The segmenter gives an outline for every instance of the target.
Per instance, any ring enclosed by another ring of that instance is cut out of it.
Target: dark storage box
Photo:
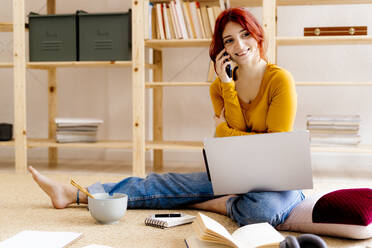
[[[76,14],[56,15],[40,15],[33,13],[29,13],[29,43],[30,61],[77,61],[77,46],[78,48],[77,39],[77,19]]]
[[[131,43],[131,11],[123,13],[105,13],[91,14],[82,12],[78,13],[79,33],[79,60],[83,61],[118,60],[132,60]]]
[[[13,134],[13,128],[12,124],[2,123],[0,123],[0,141],[7,141],[12,140]]]

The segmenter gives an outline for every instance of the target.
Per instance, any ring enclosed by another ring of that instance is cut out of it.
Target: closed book
[[[307,115],[306,117],[307,121],[313,122],[317,121],[332,122],[355,122],[357,123],[361,121],[360,115]]]
[[[200,6],[199,2],[194,2],[196,3],[196,7],[197,13],[200,29],[202,34],[202,38],[207,38],[205,28],[204,30],[203,22],[201,14]]]
[[[357,135],[359,133],[359,129],[353,130],[347,130],[323,129],[310,129],[310,135]]]
[[[102,123],[104,122],[100,119],[90,118],[55,118],[55,123],[58,125],[97,125]]]
[[[176,214],[180,216],[173,217],[171,216],[166,217],[166,216],[162,217],[160,213],[160,216],[155,214],[145,219],[145,225],[160,228],[167,228],[180,225],[191,223],[194,221],[195,217],[196,216],[180,213],[182,214]]]
[[[359,135],[351,136],[353,135],[347,136],[340,136],[334,135],[336,136],[310,136],[310,140],[312,145],[356,145],[360,143],[361,142],[361,138]]]
[[[216,16],[215,18],[213,7],[207,7],[207,9],[209,21],[210,27],[213,35],[214,31],[215,24]]]
[[[164,24],[162,10],[162,3],[161,5],[160,3],[155,5],[156,9],[157,23],[157,27],[160,35],[160,39],[164,40],[165,38]]]
[[[206,34],[206,38],[210,38],[212,37],[212,33],[211,26],[209,22],[209,18],[208,16],[207,7],[205,6],[201,6],[200,8],[202,20],[204,29]]]
[[[203,37],[202,33],[198,16],[197,11],[197,6],[196,2],[190,2],[190,8],[192,21],[194,25],[196,36],[197,39],[202,39]]]
[[[166,8],[168,18],[170,31],[171,39],[176,39],[175,31],[174,26],[173,19],[175,18],[173,17],[172,16],[171,10],[169,5],[167,3]]]
[[[162,5],[162,10],[164,25],[165,35],[166,39],[170,40],[171,38],[170,23],[168,17],[167,9],[167,5],[168,4],[164,3]]]
[[[183,6],[183,13],[184,15],[186,28],[190,39],[195,38],[195,31],[193,30],[193,26],[192,26],[190,13],[189,6],[189,2],[182,2]]]
[[[185,20],[183,15],[182,6],[183,8],[181,0],[175,0],[175,7],[176,11],[180,24],[182,36],[183,39],[189,39],[185,22]]]
[[[176,5],[175,1],[171,1],[170,3],[171,13],[173,14],[174,18],[175,28],[176,38],[178,39],[182,39],[182,35],[181,26],[178,14],[176,7]]]
[[[311,131],[314,130],[319,130],[338,131],[336,130],[343,131],[358,131],[359,129],[359,125],[339,125],[335,124],[329,125],[314,125],[308,124],[307,127],[307,129]]]

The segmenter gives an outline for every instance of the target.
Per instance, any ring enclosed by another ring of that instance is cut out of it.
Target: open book
[[[200,213],[199,212],[193,224],[196,235],[187,238],[185,241],[188,248],[222,247],[248,248],[255,247],[279,247],[279,243],[284,240],[284,237],[269,224],[265,223],[252,224],[244,226],[238,229],[231,234],[220,223]]]

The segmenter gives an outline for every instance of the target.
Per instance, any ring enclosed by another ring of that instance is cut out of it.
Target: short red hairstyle
[[[245,8],[240,7],[238,8],[231,8],[227,9],[220,13],[215,23],[215,27],[209,51],[210,57],[214,63],[218,54],[224,47],[222,35],[223,32],[227,23],[231,21],[239,24],[246,30],[250,33],[257,42],[260,53],[260,57],[266,61],[267,61],[266,54],[267,46],[266,41],[264,35],[264,30],[258,22],[256,18]]]

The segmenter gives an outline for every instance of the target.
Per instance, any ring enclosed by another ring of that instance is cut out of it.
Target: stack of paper
[[[25,230],[27,231],[22,231],[6,240],[0,242],[0,248],[16,248],[20,247],[37,248],[61,248],[66,247],[76,240],[82,236],[82,233],[68,232],[59,232],[37,231],[33,231]]]
[[[75,118],[55,118],[55,122],[57,126],[56,139],[57,142],[61,143],[84,142],[95,142],[96,140],[97,132],[99,124],[103,123],[103,121],[99,119]]]
[[[307,115],[307,129],[310,131],[311,143],[317,145],[356,145],[360,143],[361,139],[359,134],[360,120],[360,115]]]

